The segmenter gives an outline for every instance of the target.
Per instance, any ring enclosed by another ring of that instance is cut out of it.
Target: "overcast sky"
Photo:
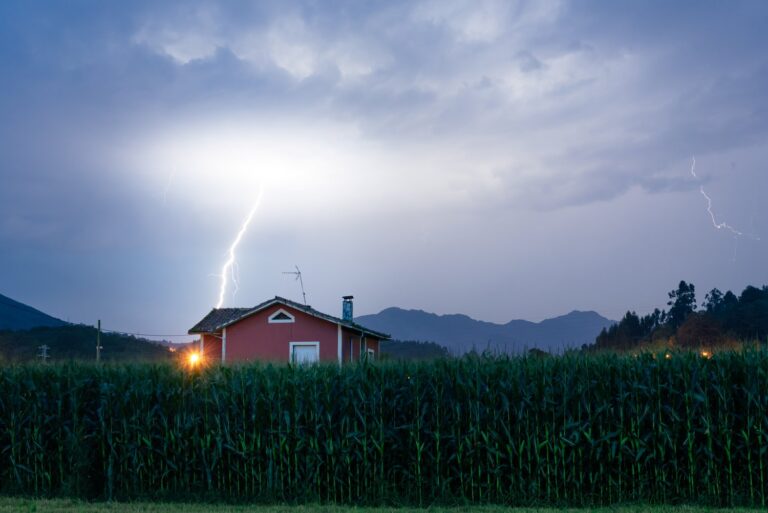
[[[116,2],[0,1],[0,292],[65,319],[133,332],[182,334],[216,304],[227,250],[261,190],[263,199],[237,251],[239,290],[228,289],[225,306],[249,306],[276,295],[300,300],[299,285],[281,272],[301,267],[310,305],[340,315],[341,295],[354,293],[356,314],[374,313],[389,306],[468,315],[497,323],[519,318],[538,320],[580,309],[618,318],[628,308],[643,313],[663,304],[667,293],[681,278],[696,283],[700,301],[711,287],[740,291],[746,284],[768,284],[768,143],[768,2],[412,1],[367,2]],[[712,200],[713,222],[700,186]],[[714,225],[725,222],[742,236]]]

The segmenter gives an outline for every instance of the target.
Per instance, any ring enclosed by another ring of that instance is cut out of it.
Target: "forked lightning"
[[[260,189],[256,199],[250,211],[246,217],[240,229],[228,250],[228,257],[222,267],[220,278],[220,289],[218,302],[215,308],[221,308],[224,304],[229,278],[231,277],[236,292],[238,286],[236,275],[234,271],[236,264],[236,251],[254,217],[257,210],[260,204],[262,195],[262,189]]]
[[[746,235],[725,222],[718,223],[715,215],[712,209],[712,201],[709,195],[705,191],[703,185],[700,185],[700,192],[707,202],[707,212],[709,213],[713,226],[717,229],[726,229],[736,236],[740,237]],[[692,157],[691,175],[698,180],[698,177],[695,171],[696,161],[695,156]]]

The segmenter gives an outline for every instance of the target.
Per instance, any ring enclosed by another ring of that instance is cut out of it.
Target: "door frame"
[[[293,341],[289,343],[289,352],[288,359],[289,363],[297,363],[293,361],[294,347],[315,347],[317,352],[317,362],[321,361],[320,360],[320,341]]]

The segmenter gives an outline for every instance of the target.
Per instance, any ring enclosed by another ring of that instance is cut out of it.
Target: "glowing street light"
[[[187,356],[188,365],[192,368],[196,367],[202,363],[202,356],[197,352],[192,352]]]

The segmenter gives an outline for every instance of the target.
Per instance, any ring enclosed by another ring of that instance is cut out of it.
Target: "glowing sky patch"
[[[760,1],[653,3],[464,1],[318,2],[122,2],[85,10],[55,2],[8,1],[0,5],[0,88],[0,266],[8,271],[0,292],[77,323],[99,316],[106,324],[148,333],[183,331],[222,296],[222,277],[227,277],[222,304],[252,305],[277,294],[300,300],[300,291],[281,273],[297,264],[312,285],[312,306],[333,313],[342,294],[355,294],[357,312],[368,313],[394,305],[505,322],[512,318],[539,319],[577,309],[594,309],[617,319],[627,308],[650,312],[681,279],[709,288],[741,290],[745,285],[768,283],[765,241],[747,235],[765,233],[768,148],[768,34],[763,27],[768,5]],[[266,193],[232,253],[222,253],[232,246],[261,186]],[[694,150],[707,182],[692,180],[687,159]],[[732,263],[733,240],[713,235],[714,227],[739,239],[738,266]]]

